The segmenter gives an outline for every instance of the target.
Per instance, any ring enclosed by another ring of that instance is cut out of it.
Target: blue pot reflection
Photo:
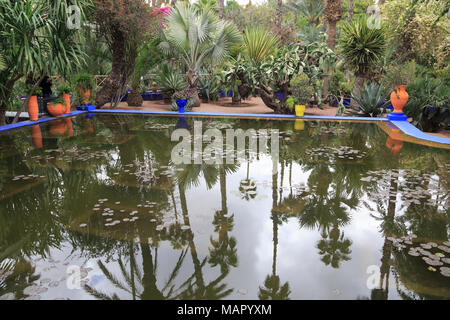
[[[185,116],[180,116],[177,123],[177,128],[180,129],[187,129],[188,125],[184,117]]]
[[[187,100],[185,99],[181,99],[176,101],[178,108],[179,113],[184,113],[185,111],[185,107],[187,103]]]

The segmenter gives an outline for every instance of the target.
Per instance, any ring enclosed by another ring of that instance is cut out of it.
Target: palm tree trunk
[[[353,18],[354,10],[354,4],[355,0],[349,0],[348,9],[348,20],[347,18],[348,23],[351,23]]]
[[[276,13],[276,26],[278,29],[279,30],[281,29],[282,15],[282,0],[277,0]]]
[[[224,0],[218,0],[218,13],[219,19],[223,19],[224,17]]]
[[[326,5],[324,11],[325,19],[327,23],[328,27],[327,31],[328,35],[328,39],[327,44],[328,48],[334,51],[336,42],[336,27],[337,23],[341,18],[342,11],[341,4],[341,0],[327,0]],[[329,86],[331,77],[327,76],[324,81],[324,86],[322,92],[324,99],[326,99],[328,94]],[[327,64],[325,68],[325,73],[329,72]]]

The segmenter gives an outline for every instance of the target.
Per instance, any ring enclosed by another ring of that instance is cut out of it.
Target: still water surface
[[[375,124],[231,119],[123,116],[84,116],[53,122],[0,135],[0,298],[5,299],[398,299],[450,299],[450,213],[448,203],[450,175],[450,152],[446,150],[393,141]],[[240,128],[259,143],[265,133],[279,132],[278,153],[269,137],[265,148],[250,149],[249,139],[245,145],[251,152],[239,153],[216,144],[213,150],[223,151],[222,156],[235,155],[233,163],[214,164],[214,153],[192,149],[192,156],[201,156],[201,164],[175,164],[171,154],[178,141],[170,141],[173,131],[182,127],[194,134],[195,120],[201,125],[201,136],[192,136],[192,144],[209,145],[204,139],[207,132],[222,133],[226,144],[226,130]]]

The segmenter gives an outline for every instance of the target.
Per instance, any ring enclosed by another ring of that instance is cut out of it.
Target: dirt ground
[[[202,103],[200,107],[192,109],[193,112],[230,113],[245,113],[268,114],[273,113],[273,110],[267,107],[259,97],[252,97],[247,100],[244,100],[240,105],[233,105],[231,102],[231,98],[221,98],[218,102]],[[126,110],[138,110],[161,111],[170,111],[170,105],[160,100],[155,101],[144,101],[142,107],[129,107],[126,102],[121,102],[116,108]],[[305,115],[335,116],[337,108],[328,105],[324,105],[324,110],[317,107],[307,107],[305,111]],[[438,137],[450,138],[450,130],[442,130],[435,133],[428,133]],[[111,105],[107,104],[101,109],[109,109]]]

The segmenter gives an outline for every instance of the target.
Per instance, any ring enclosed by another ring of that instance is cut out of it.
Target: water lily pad
[[[441,267],[440,270],[441,274],[446,277],[450,277],[450,268],[446,267]]]
[[[445,257],[445,255],[441,253],[439,253],[439,252],[435,254],[436,256],[441,258],[444,257]]]
[[[434,266],[441,266],[444,264],[438,260],[433,259],[426,257],[421,258],[429,265]]]
[[[436,269],[430,266],[427,268],[429,271],[434,271],[432,272],[438,271]]]

